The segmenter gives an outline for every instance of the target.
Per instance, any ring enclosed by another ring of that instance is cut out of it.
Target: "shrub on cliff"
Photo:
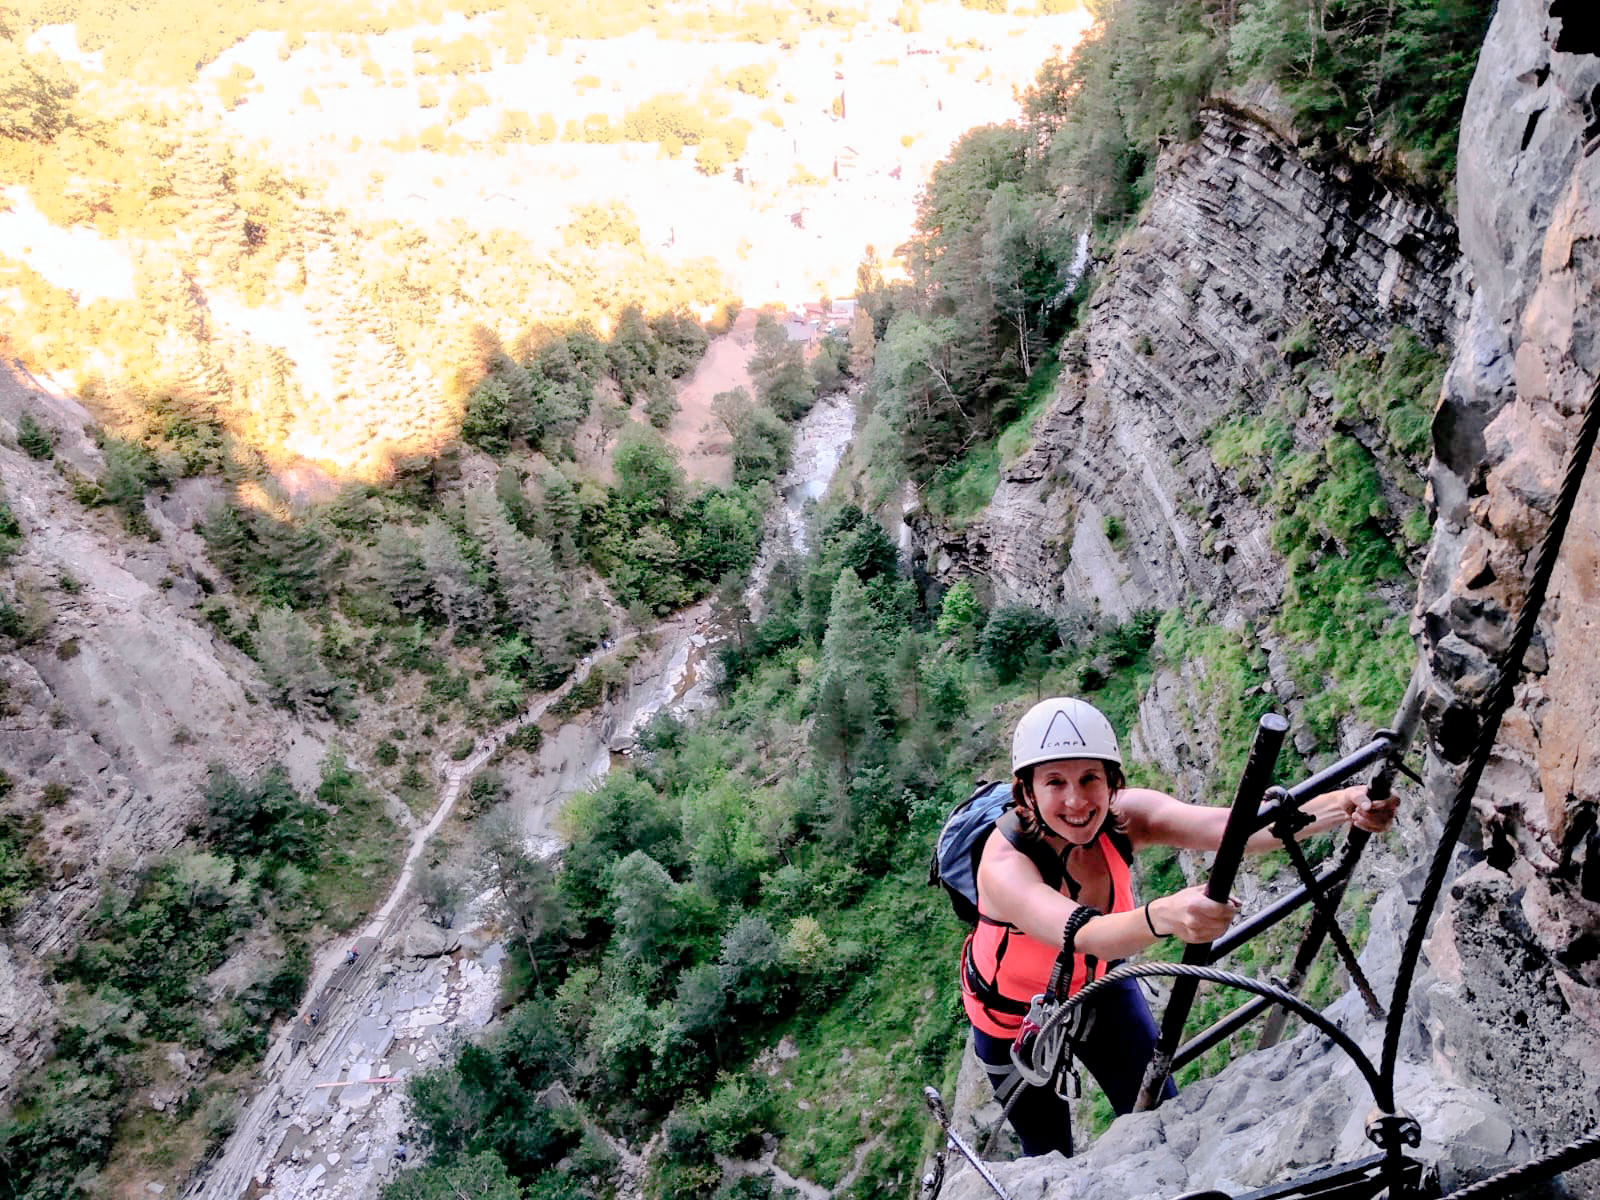
[[[1048,655],[1060,645],[1060,635],[1054,619],[1046,614],[1025,605],[1009,605],[995,609],[979,638],[979,653],[1001,684],[1006,684],[1041,673]]]
[[[298,797],[281,763],[270,764],[253,778],[240,779],[219,762],[209,767],[205,792],[206,812],[202,834],[210,845],[237,858],[259,862],[269,874],[282,866],[313,861],[321,845],[320,831],[326,820],[325,813]]]
[[[54,449],[53,442],[47,430],[38,423],[30,413],[23,413],[19,420],[17,428],[18,446],[32,458],[40,460],[47,460],[53,456]]]
[[[20,525],[5,499],[3,492],[0,492],[0,565],[5,564],[17,551],[23,539],[23,535]]]

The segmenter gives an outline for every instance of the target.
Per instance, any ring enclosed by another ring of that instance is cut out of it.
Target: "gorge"
[[[1162,132],[1117,227],[1032,173],[1049,121],[973,133],[935,171],[900,283],[868,255],[857,277],[867,336],[820,341],[836,387],[788,379],[772,333],[749,373],[760,421],[735,402],[694,415],[692,453],[734,477],[702,487],[673,474],[671,441],[641,432],[696,358],[725,352],[737,335],[636,307],[609,332],[470,329],[460,373],[416,409],[463,438],[368,485],[249,457],[223,423],[180,470],[198,403],[145,437],[159,461],[132,498],[106,500],[129,452],[96,428],[103,396],[76,394],[13,344],[0,379],[0,474],[19,542],[1,555],[5,885],[0,970],[0,1144],[41,1181],[102,1175],[82,1194],[295,1197],[564,1196],[909,1196],[937,1140],[915,1094],[927,1082],[956,1095],[957,1128],[974,1136],[999,1118],[974,1075],[950,985],[958,932],[920,877],[942,811],[998,766],[1007,727],[1041,689],[1091,692],[1122,724],[1142,778],[1194,801],[1226,799],[1255,716],[1285,712],[1297,768],[1322,765],[1387,723],[1417,663],[1425,681],[1425,729],[1398,833],[1369,855],[1347,913],[1368,975],[1386,1000],[1423,871],[1481,722],[1585,399],[1595,378],[1594,156],[1600,39],[1566,0],[1501,0],[1475,62],[1453,182],[1443,193],[1396,145],[1348,146],[1319,133],[1284,82],[1204,88],[1190,135]],[[1596,497],[1590,482],[1429,940],[1402,1036],[1399,1091],[1447,1192],[1592,1130],[1600,1114],[1595,725]],[[1365,1085],[1331,1045],[1308,1032],[1266,1051],[1238,1038],[1159,1111],[1112,1122],[1083,1105],[1098,1140],[1078,1157],[994,1163],[1012,1197],[1130,1197],[1243,1191],[1368,1153]],[[109,989],[91,933],[129,910],[176,854],[199,911],[246,886],[269,924],[243,926],[185,987],[202,1016],[138,1035],[138,1003]],[[557,916],[534,937],[490,904],[448,929],[426,918],[401,864],[478,868],[481,805],[504,808],[537,846],[570,839]],[[289,871],[265,852],[219,883],[219,769],[253,786],[270,763],[340,831]],[[204,323],[229,311],[222,258],[183,278],[197,316],[168,335],[234,380],[213,411],[275,417],[269,370]],[[341,277],[341,323],[359,326],[366,297],[334,216],[306,208],[312,281]],[[1315,995],[1371,1055],[1380,1033],[1331,965]],[[1015,672],[993,649],[1001,616],[1029,611],[1049,627]],[[1266,21],[1292,4],[1169,5],[1203,27]],[[276,679],[267,645],[309,646],[334,682]],[[406,319],[401,343],[426,349],[470,285]],[[354,393],[351,408],[376,430],[408,383]],[[1189,856],[1138,865],[1152,893],[1205,869]],[[349,987],[309,1037],[297,1025],[333,976]],[[1026,226],[1056,273],[1013,279]],[[386,325],[356,355],[374,373],[401,356]],[[990,1195],[952,1156],[944,1197]],[[614,224],[573,255],[623,262]],[[1033,316],[1006,317],[1007,288],[1048,294]],[[261,994],[314,937],[295,990]],[[1600,1185],[1591,1164],[1549,1191],[1581,1197]],[[1266,871],[1241,886],[1253,905],[1285,886]],[[994,309],[981,339],[963,325],[974,295]],[[414,277],[385,277],[375,295],[414,295],[425,253]],[[295,875],[327,862],[351,896]],[[308,528],[327,540],[308,570],[294,567]],[[987,453],[996,478],[957,496]],[[577,292],[596,276],[552,258]],[[217,527],[218,504],[233,506],[244,534]],[[424,825],[458,805],[439,842]]]

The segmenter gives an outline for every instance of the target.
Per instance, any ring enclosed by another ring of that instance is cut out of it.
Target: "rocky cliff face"
[[[1447,345],[1465,311],[1467,291],[1454,224],[1444,212],[1346,162],[1306,162],[1263,114],[1217,104],[1206,111],[1201,139],[1166,158],[1144,218],[1106,265],[1080,330],[1063,349],[1066,371],[1029,452],[1005,471],[986,516],[956,535],[919,523],[918,553],[936,575],[972,572],[988,578],[997,599],[1121,620],[1139,608],[1205,599],[1210,620],[1235,629],[1248,624],[1267,653],[1272,686],[1295,721],[1300,750],[1313,746],[1297,713],[1304,700],[1264,619],[1278,608],[1285,590],[1284,558],[1269,542],[1276,513],[1218,466],[1210,441],[1230,420],[1285,420],[1298,450],[1315,455],[1332,434],[1348,435],[1378,457],[1389,509],[1402,513],[1422,497],[1422,462],[1396,457],[1376,422],[1331,413],[1329,369],[1347,355],[1382,352],[1401,330],[1433,347]],[[1164,701],[1148,706],[1137,745],[1188,793],[1202,788],[1215,730],[1184,731],[1209,704],[1182,680],[1163,678]],[[1387,585],[1395,612],[1411,603],[1410,580]],[[1296,371],[1309,358],[1324,370]]]
[[[1429,670],[1429,801],[1441,810],[1452,799],[1527,590],[1537,545],[1549,524],[1571,444],[1600,371],[1600,161],[1594,154],[1600,129],[1600,28],[1591,12],[1557,0],[1504,0],[1482,54],[1462,130],[1459,181],[1462,251],[1476,287],[1435,419],[1430,487],[1439,513],[1414,620]],[[1595,1127],[1600,1112],[1600,847],[1594,816],[1600,799],[1600,754],[1592,740],[1600,715],[1600,467],[1591,461],[1512,709],[1500,730],[1496,754],[1476,795],[1468,870],[1452,885],[1429,951],[1436,976],[1421,1000],[1454,1035],[1435,1044],[1433,1059],[1441,1073],[1494,1091],[1532,1129],[1555,1141]],[[1600,1187],[1593,1167],[1583,1180]]]
[[[1427,803],[1411,815],[1426,849],[1470,754],[1587,397],[1600,377],[1598,228],[1600,224],[1600,23],[1561,0],[1504,0],[1488,33],[1460,139],[1460,260],[1442,216],[1349,177],[1331,179],[1232,112],[1212,113],[1201,145],[1172,156],[1141,228],[1110,264],[1083,337],[1083,365],[1040,426],[1037,445],[1004,479],[988,521],[940,548],[992,576],[998,593],[1049,606],[1096,602],[1112,615],[1198,593],[1235,618],[1272,603],[1282,579],[1256,517],[1212,473],[1200,436],[1231,404],[1254,404],[1288,328],[1308,315],[1323,333],[1359,346],[1401,323],[1456,347],[1434,420],[1428,487],[1436,528],[1421,574],[1413,623],[1426,667]],[[1591,1131],[1600,1115],[1600,834],[1600,760],[1589,736],[1600,713],[1600,499],[1591,465],[1540,626],[1424,957],[1401,1045],[1399,1101],[1423,1122],[1424,1153],[1439,1163],[1448,1189]],[[998,1170],[1015,1195],[1092,1197],[1161,1196],[1208,1185],[1236,1191],[1371,1152],[1360,1127],[1371,1097],[1348,1063],[1320,1037],[1305,1035],[1280,1048],[1248,1056],[1157,1113],[1123,1119],[1081,1159],[1024,1162]],[[1421,874],[1419,867],[1376,902],[1364,965],[1385,995]],[[1152,741],[1170,744],[1174,718],[1166,679],[1146,699],[1141,722]],[[1349,996],[1329,1011],[1375,1056],[1375,1030]],[[1600,1175],[1592,1164],[1565,1176],[1566,1195],[1595,1195]],[[963,1200],[990,1193],[967,1172],[945,1192]],[[1102,535],[1104,513],[1117,513],[1129,535],[1121,548]]]
[[[1266,540],[1267,516],[1223,479],[1206,444],[1207,434],[1227,418],[1263,409],[1311,337],[1326,358],[1385,345],[1398,326],[1438,344],[1452,332],[1464,298],[1454,226],[1443,212],[1406,196],[1349,165],[1307,163],[1261,116],[1218,105],[1205,112],[1202,138],[1166,159],[1144,220],[1104,268],[1079,336],[1066,350],[1069,369],[1028,453],[1006,471],[985,519],[945,545],[935,530],[923,535],[930,564],[956,559],[991,578],[998,595],[1052,609],[1074,601],[1119,618],[1144,605],[1170,605],[1191,594],[1208,596],[1225,611],[1257,613],[1281,593],[1282,569]],[[1108,537],[1106,517],[1116,517],[1121,533]],[[1310,422],[1299,433],[1308,440],[1320,431]]]
[[[54,1006],[47,982],[47,957],[69,948],[108,873],[129,869],[177,844],[196,811],[208,763],[218,760],[237,772],[252,773],[272,758],[285,761],[300,786],[314,786],[324,749],[323,736],[268,706],[253,663],[211,634],[197,612],[203,593],[192,563],[201,560],[191,520],[205,497],[174,497],[150,518],[169,536],[146,544],[129,538],[108,510],[84,510],[54,467],[0,444],[0,478],[26,539],[7,573],[47,622],[36,641],[0,657],[0,762],[13,781],[10,805],[41,814],[36,842],[48,847],[48,890],[16,914],[0,951],[0,1102],[44,1054]],[[86,473],[98,468],[98,451],[82,432],[91,419],[79,405],[7,366],[0,374],[0,430],[13,446],[16,423],[24,411],[60,436],[56,454]]]

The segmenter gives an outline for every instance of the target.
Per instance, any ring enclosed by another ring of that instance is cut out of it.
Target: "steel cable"
[[[1548,1179],[1570,1168],[1600,1157],[1600,1130],[1570,1143],[1547,1156],[1513,1167],[1448,1194],[1442,1200],[1486,1200],[1490,1197],[1508,1197],[1521,1194],[1514,1190],[1531,1181]]]
[[[1286,836],[1279,835],[1281,844],[1309,897],[1353,984],[1357,989],[1374,1020],[1381,1019],[1384,1013],[1360,965],[1354,950],[1346,938],[1338,922],[1337,908],[1324,893],[1315,873],[1293,833],[1289,832]]]
[[[1067,1000],[1045,1021],[1045,1027],[1069,1018],[1071,1009],[1113,983],[1124,979],[1163,976],[1190,978],[1224,984],[1268,998],[1289,1009],[1325,1034],[1350,1057],[1371,1088],[1376,1103],[1386,1113],[1394,1110],[1392,1091],[1361,1047],[1333,1022],[1293,994],[1275,985],[1216,968],[1179,963],[1138,962],[1124,964],[1087,985]]]
[[[1484,724],[1446,821],[1400,960],[1386,1026],[1380,1069],[1387,1088],[1392,1089],[1402,1025],[1427,926],[1440,895],[1469,812],[1471,802],[1493,750],[1502,718],[1512,702],[1524,655],[1531,641],[1600,425],[1600,382],[1592,389],[1576,441],[1572,447],[1554,514],[1536,551],[1535,567],[1504,664],[1487,708]]]

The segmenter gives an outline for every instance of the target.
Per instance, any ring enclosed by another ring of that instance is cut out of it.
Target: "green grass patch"
[[[929,509],[945,523],[956,528],[964,527],[988,505],[998,485],[1001,454],[996,443],[991,442],[976,446],[961,458],[946,463],[935,473],[926,490],[925,497]]]
[[[1354,717],[1374,725],[1386,724],[1402,694],[1414,654],[1402,597],[1410,590],[1406,556],[1427,542],[1430,530],[1420,503],[1396,519],[1386,495],[1384,467],[1401,463],[1403,475],[1427,446],[1427,411],[1418,397],[1436,394],[1444,363],[1439,354],[1402,330],[1385,356],[1347,356],[1333,373],[1336,410],[1349,422],[1368,418],[1382,426],[1389,445],[1384,464],[1352,436],[1335,432],[1313,450],[1295,445],[1291,424],[1271,406],[1262,416],[1241,416],[1215,429],[1207,441],[1214,459],[1247,492],[1259,492],[1273,520],[1270,542],[1286,561],[1286,587],[1272,628],[1287,639],[1291,677],[1305,703],[1304,720],[1322,748],[1336,745],[1339,722]],[[1195,653],[1210,659],[1230,687],[1248,681],[1216,656],[1221,648],[1214,637],[1186,648],[1180,636],[1168,651],[1173,663]]]
[[[1443,347],[1430,347],[1407,330],[1398,330],[1384,353],[1352,354],[1338,361],[1333,373],[1333,417],[1342,422],[1370,419],[1379,427],[1392,450],[1418,471],[1427,463],[1431,414],[1439,396],[1449,355]]]
[[[1199,608],[1170,610],[1160,621],[1157,643],[1162,660],[1175,667],[1180,664],[1193,683],[1192,692],[1207,699],[1206,721],[1218,730],[1218,744],[1207,794],[1212,802],[1230,804],[1261,715],[1276,708],[1275,697],[1270,693],[1265,653],[1242,633],[1207,622]],[[1280,756],[1276,780],[1285,781],[1294,768],[1294,754],[1288,750]],[[1191,725],[1199,725],[1193,714],[1188,714]]]
[[[1058,356],[1052,354],[1035,371],[1028,381],[1021,413],[1001,431],[996,442],[1002,464],[1007,465],[1017,460],[1034,444],[1034,425],[1045,410],[1053,396],[1056,382],[1060,374],[1061,362]]]
[[[966,1025],[951,979],[965,929],[950,915],[942,893],[929,889],[920,871],[906,870],[877,882],[853,909],[824,922],[832,938],[867,936],[873,969],[861,975],[828,1011],[815,1019],[798,1018],[781,1031],[793,1035],[802,1053],[784,1067],[783,1078],[794,1086],[777,1090],[774,1129],[780,1136],[779,1164],[830,1189],[854,1166],[857,1149],[877,1135],[883,1139],[856,1183],[843,1194],[855,1197],[901,1197],[934,1139],[934,1128],[919,1093],[929,1083],[944,1089],[964,1046]]]
[[[0,924],[4,924],[25,905],[30,896],[43,884],[45,877],[43,847],[37,840],[38,818],[27,819],[12,813],[0,813]],[[0,795],[4,794],[5,788],[0,788]]]
[[[1289,420],[1279,405],[1273,404],[1260,415],[1241,414],[1213,429],[1207,438],[1207,445],[1216,464],[1234,475],[1237,486],[1247,495],[1256,492],[1266,482],[1269,465],[1280,461],[1292,451],[1294,442]]]
[[[308,895],[327,924],[344,930],[366,915],[383,896],[399,868],[406,849],[406,835],[389,816],[379,794],[341,764],[325,768],[317,798],[332,809],[323,834],[323,848],[317,867],[308,887]]]
[[[1050,402],[1060,369],[1060,359],[1052,355],[1033,372],[1022,395],[1022,410],[994,439],[974,446],[963,456],[945,463],[934,475],[924,493],[929,509],[943,521],[959,529],[987,508],[997,488],[1001,469],[1022,456],[1033,445],[1033,426]]]
[[[1347,556],[1298,554],[1290,556],[1290,578],[1276,626],[1291,639],[1290,665],[1297,687],[1306,698],[1304,718],[1322,746],[1331,748],[1336,742],[1337,722],[1355,716],[1378,727],[1389,722],[1403,694],[1415,653],[1406,615],[1379,590],[1379,583],[1400,581],[1407,576],[1391,545],[1378,535],[1356,538]]]

